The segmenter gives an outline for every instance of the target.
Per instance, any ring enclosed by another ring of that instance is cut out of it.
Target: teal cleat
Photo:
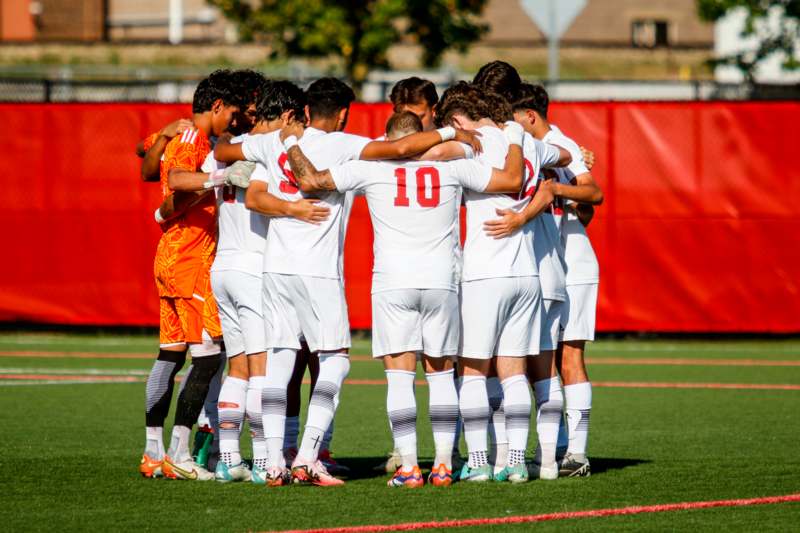
[[[505,466],[500,472],[494,476],[495,481],[505,482],[506,481],[513,483],[524,483],[529,480],[529,476],[527,466],[523,463],[512,466]]]
[[[251,480],[251,472],[243,462],[233,466],[226,465],[223,461],[219,461],[216,466],[215,473],[215,479],[219,482],[225,483],[229,482],[246,481]]]
[[[477,468],[470,468],[468,464],[464,464],[459,476],[458,479],[462,481],[475,482],[485,482],[493,479],[493,468],[491,465],[487,464]]]

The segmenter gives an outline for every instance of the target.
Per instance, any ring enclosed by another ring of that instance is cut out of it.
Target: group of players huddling
[[[343,132],[355,93],[334,77],[315,80],[305,92],[291,82],[268,80],[253,71],[216,71],[199,83],[194,95],[191,120],[177,120],[139,144],[144,180],[161,182],[164,201],[154,214],[163,231],[156,255],[155,274],[160,300],[160,349],[146,386],[146,445],[139,471],[147,477],[245,482],[277,486],[292,482],[329,486],[345,483],[333,475],[347,470],[328,451],[340,390],[349,370],[350,331],[344,289],[342,256],[349,212],[355,195],[365,195],[375,232],[372,289],[372,354],[383,361],[387,383],[387,412],[395,447],[385,466],[392,486],[420,487],[425,483],[417,461],[415,371],[419,360],[426,374],[435,455],[428,483],[444,487],[456,480],[525,482],[530,478],[590,475],[586,451],[592,390],[583,363],[584,342],[593,340],[599,268],[584,228],[604,196],[590,174],[592,156],[548,121],[548,96],[543,87],[522,82],[513,66],[497,60],[482,67],[472,83],[458,82],[439,97],[432,82],[414,77],[397,82],[390,95],[394,108],[383,137],[375,140]],[[181,385],[169,449],[161,439],[176,377],[189,351],[192,363]],[[190,451],[191,430],[204,410],[213,434],[211,455]],[[297,447],[300,381],[307,365],[312,371],[312,389],[303,436]],[[538,445],[533,459],[525,463],[532,408],[530,386],[534,391]],[[254,445],[252,466],[242,459],[238,440],[246,417]],[[466,234],[463,250],[459,233],[459,212],[466,205]],[[463,462],[457,447],[462,426],[469,458]]]

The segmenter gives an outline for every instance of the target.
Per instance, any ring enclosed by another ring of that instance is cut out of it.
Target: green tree
[[[698,13],[702,19],[712,22],[720,19],[736,8],[745,8],[747,15],[742,37],[755,36],[759,44],[752,50],[742,52],[714,60],[714,64],[723,64],[736,66],[745,76],[749,82],[753,83],[755,70],[758,64],[766,58],[782,51],[786,59],[783,64],[784,69],[798,69],[800,62],[795,52],[795,45],[800,37],[800,0],[697,0]],[[777,10],[780,15],[778,25],[767,25],[771,10]]]
[[[425,66],[435,66],[447,49],[463,51],[489,29],[478,20],[487,0],[207,0],[209,4],[218,7],[226,17],[237,24],[240,36],[244,41],[261,40],[272,46],[275,55],[314,57],[338,56],[342,59],[347,76],[359,88],[371,68],[389,67],[387,52],[390,46],[405,39],[418,43],[422,48],[422,60]]]

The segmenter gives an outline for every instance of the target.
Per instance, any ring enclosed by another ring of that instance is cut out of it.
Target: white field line
[[[76,368],[75,369],[61,368],[33,367],[23,368],[19,367],[15,368],[0,367],[0,374],[41,374],[64,375],[109,376],[145,376],[149,375],[149,370],[123,369]]]

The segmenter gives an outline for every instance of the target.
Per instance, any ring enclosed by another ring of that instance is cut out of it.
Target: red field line
[[[800,493],[787,495],[745,499],[737,499],[689,502],[591,510],[490,518],[461,519],[455,520],[402,523],[398,524],[384,525],[351,526],[284,531],[284,533],[358,533],[418,530],[440,528],[451,528],[502,525],[551,521],[570,519],[604,517],[691,510],[726,507],[736,507],[794,502],[800,502]]]

